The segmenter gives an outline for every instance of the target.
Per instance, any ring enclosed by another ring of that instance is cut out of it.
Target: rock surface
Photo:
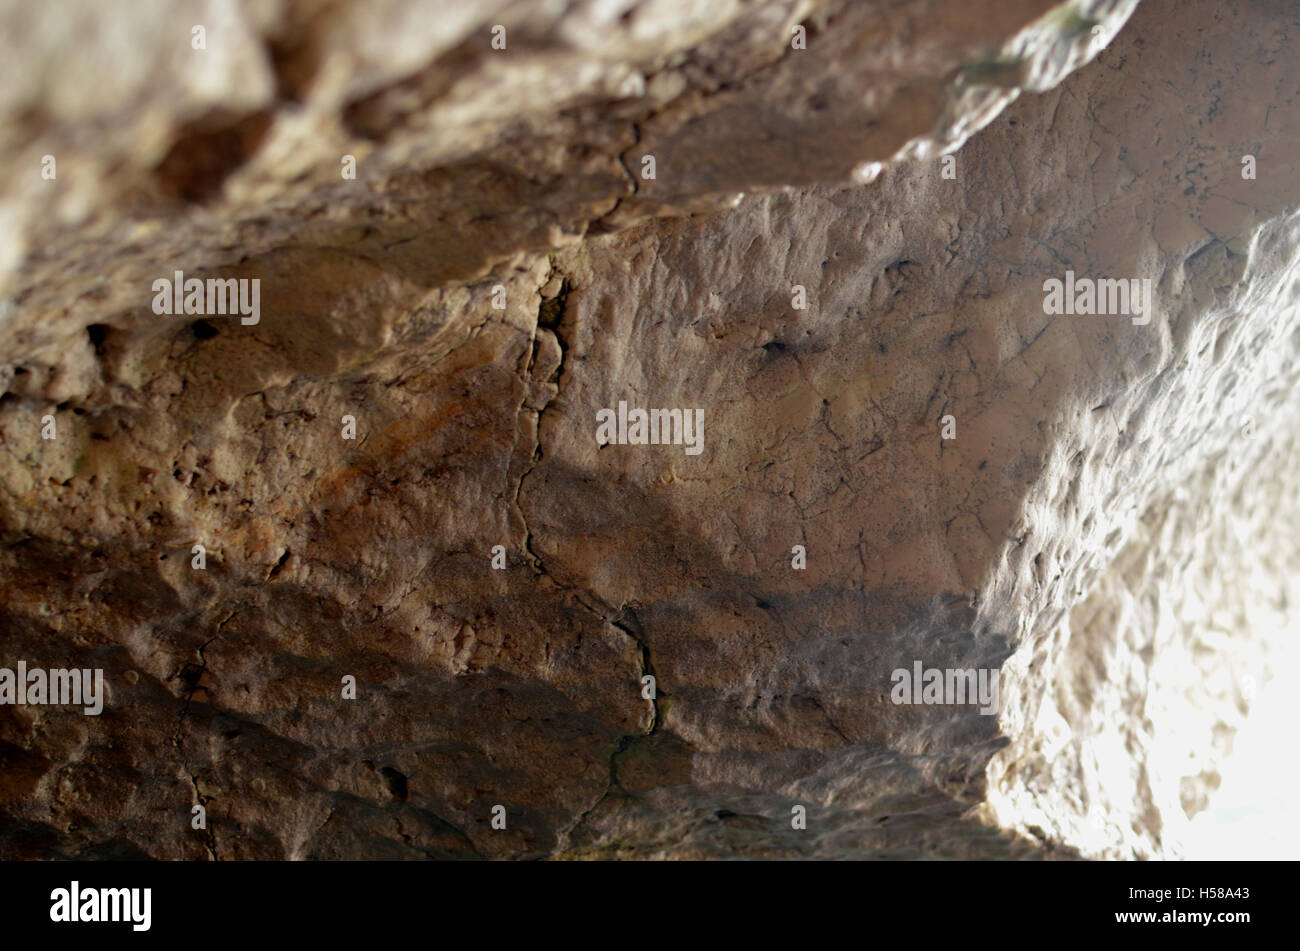
[[[1218,769],[1297,599],[1296,367],[1300,322],[1299,12],[1287,2],[1010,2],[432,3],[390,2],[217,5],[181,15],[165,4],[20,6],[4,9],[0,45],[24,69],[0,100],[3,301],[0,306],[1,665],[103,667],[111,698],[98,718],[68,707],[0,706],[0,858],[824,857],[1168,857],[1218,781]],[[175,273],[261,281],[260,322],[154,314],[152,282]],[[1000,671],[1001,710],[893,704],[891,672],[917,663]],[[1150,278],[1156,296],[1152,319],[1044,314],[1045,279]],[[596,412],[619,404],[703,410],[703,448],[597,444]]]

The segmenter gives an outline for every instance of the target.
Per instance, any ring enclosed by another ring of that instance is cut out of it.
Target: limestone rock
[[[1296,9],[1278,0],[1233,9],[1205,0],[831,2],[385,3],[213,4],[194,14],[167,5],[15,4],[0,12],[0,45],[21,76],[0,97],[5,247],[0,252],[1,665],[102,667],[111,693],[101,716],[57,706],[0,706],[0,857],[15,858],[1027,857],[1176,855],[1188,816],[1203,807],[1295,602],[1300,180]],[[1151,320],[1044,313],[1044,282],[1066,275],[1151,280]],[[184,276],[260,281],[260,321],[155,314],[153,281]],[[894,704],[892,672],[913,666],[998,670],[1001,709]],[[598,445],[597,414],[619,405],[702,411],[702,453],[680,445]]]

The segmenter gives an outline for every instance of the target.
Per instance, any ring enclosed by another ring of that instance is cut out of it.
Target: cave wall
[[[1295,600],[1297,263],[1299,12],[1283,2],[740,3],[252,5],[206,19],[140,3],[70,64],[75,33],[44,7],[9,13],[0,35],[30,67],[0,103],[8,175],[0,334],[0,577],[4,598],[0,665],[103,667],[110,696],[99,717],[64,707],[0,706],[0,854],[7,858],[1167,857],[1208,794]],[[890,672],[914,664],[999,670],[1000,711],[893,703]],[[260,280],[260,321],[154,314],[152,282],[174,275]],[[1044,314],[1044,281],[1066,274],[1151,280],[1152,319]],[[597,444],[597,411],[628,405],[703,409],[703,448]],[[207,22],[207,49],[190,47],[190,21]],[[58,159],[56,180],[38,177],[45,153]]]

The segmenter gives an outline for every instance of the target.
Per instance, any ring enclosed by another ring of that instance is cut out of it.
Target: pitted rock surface
[[[132,4],[112,31],[95,5],[6,9],[0,39],[21,77],[0,98],[0,141],[12,170],[0,184],[0,386],[0,666],[103,667],[110,696],[100,717],[61,707],[0,706],[0,858],[1167,857],[1218,783],[1220,765],[1295,603],[1300,255],[1300,13],[1288,2],[1052,2],[434,3],[222,4],[178,15],[168,5]],[[1071,271],[1096,278],[1148,278],[1155,290],[1151,319],[1045,314],[1043,283]],[[893,704],[891,671],[913,665],[998,669],[1001,710]],[[155,315],[151,282],[173,276],[259,279],[261,320]],[[703,447],[597,445],[597,412],[618,405],[703,409]],[[206,24],[207,49],[190,48],[192,24]],[[208,829],[190,829],[192,805],[206,806]]]

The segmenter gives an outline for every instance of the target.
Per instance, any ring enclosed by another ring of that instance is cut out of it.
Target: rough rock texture
[[[112,698],[99,718],[61,707],[0,706],[0,857],[269,858],[1176,855],[1187,816],[1202,807],[1296,598],[1296,369],[1300,291],[1300,11],[1282,0],[1101,2],[428,3],[214,4],[197,14],[160,4],[5,6],[0,53],[25,66],[0,94],[3,220],[0,396],[0,665],[104,667]],[[1002,713],[891,703],[891,670],[912,665],[1000,668]],[[1150,277],[1157,296],[1153,319],[1044,315],[1042,283],[1071,271],[1094,277]],[[154,315],[152,280],[185,276],[261,279],[261,323]],[[595,412],[619,402],[704,409],[704,453],[673,446],[597,446]],[[206,805],[208,829],[190,829],[192,804]],[[190,49],[192,24],[206,24],[207,49]],[[507,26],[507,50],[491,49],[492,25]],[[191,569],[192,545],[207,546],[207,569]],[[44,154],[57,157],[57,180],[39,177]],[[357,677],[358,699],[340,699],[343,676]]]

